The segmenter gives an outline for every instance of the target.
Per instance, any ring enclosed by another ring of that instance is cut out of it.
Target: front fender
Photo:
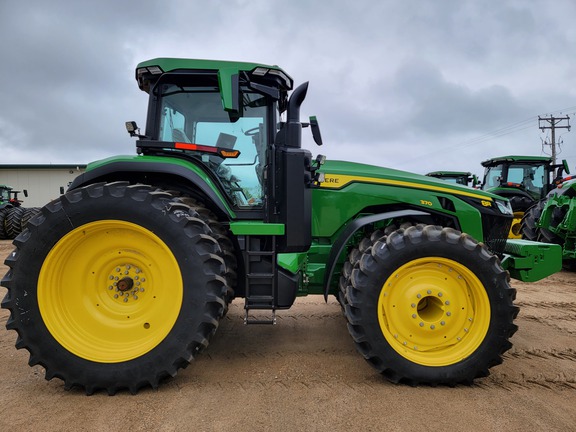
[[[344,250],[348,242],[356,232],[367,225],[371,225],[377,222],[407,216],[429,216],[430,214],[426,212],[415,210],[399,210],[371,215],[352,220],[341,233],[331,248],[326,267],[327,270],[324,277],[324,297],[327,301],[329,291],[330,283],[339,258]]]

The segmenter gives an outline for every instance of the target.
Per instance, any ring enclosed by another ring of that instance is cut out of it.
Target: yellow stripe
[[[339,189],[344,187],[353,182],[372,183],[413,188],[466,196],[483,200],[494,201],[491,197],[474,193],[442,187],[443,186],[434,186],[406,181],[367,177],[329,174],[325,174],[325,181],[320,184],[321,188]]]

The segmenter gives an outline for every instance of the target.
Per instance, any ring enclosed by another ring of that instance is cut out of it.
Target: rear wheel
[[[7,232],[6,233],[5,223],[7,214],[8,214],[12,207],[8,206],[1,209],[0,210],[0,240],[4,240],[9,238]]]
[[[512,304],[516,291],[509,286],[507,274],[500,265],[498,259],[469,236],[449,228],[420,225],[392,233],[383,241],[378,241],[361,258],[357,267],[352,271],[351,282],[346,294],[348,327],[358,349],[371,365],[390,380],[396,382],[456,385],[460,383],[470,383],[477,377],[487,376],[489,368],[502,362],[501,355],[512,346],[509,339],[518,328],[512,323],[519,310]]]
[[[521,223],[521,230],[522,238],[533,241],[539,241],[541,236],[540,229],[537,224],[542,214],[545,202],[545,200],[540,200],[527,210],[524,214]]]
[[[21,231],[21,223],[22,217],[24,213],[24,208],[20,207],[12,207],[6,216],[5,220],[5,224],[6,234],[9,239],[15,238]]]
[[[33,207],[29,208],[25,208],[21,220],[21,230],[24,230],[29,220],[36,215],[40,213],[41,209],[37,207]]]
[[[69,192],[44,207],[40,216],[31,219],[25,231],[15,240],[16,250],[5,262],[12,269],[1,282],[8,290],[2,306],[11,312],[7,327],[19,332],[17,347],[30,351],[30,365],[41,364],[46,370],[46,379],[61,378],[67,388],[80,385],[88,395],[101,388],[112,394],[125,388],[134,393],[144,386],[156,388],[162,379],[174,375],[206,347],[217,326],[224,309],[224,297],[228,290],[224,276],[225,268],[220,249],[208,226],[168,193],[156,191],[147,186],[120,183],[96,184]]]

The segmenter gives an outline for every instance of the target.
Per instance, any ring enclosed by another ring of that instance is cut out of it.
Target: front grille
[[[510,217],[499,216],[486,214],[482,214],[482,221],[484,236],[484,242],[489,249],[495,254],[500,255],[504,252],[508,235],[513,219]]]

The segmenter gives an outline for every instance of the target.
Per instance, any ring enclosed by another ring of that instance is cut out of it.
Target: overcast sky
[[[0,164],[82,164],[109,156],[135,153],[135,145],[124,129],[124,121],[134,120],[144,127],[147,98],[138,88],[134,76],[135,64],[158,56],[246,61],[277,64],[292,76],[297,84],[311,82],[301,115],[317,115],[325,144],[319,149],[305,129],[305,147],[334,159],[350,160],[423,173],[435,170],[461,170],[482,174],[481,160],[509,154],[549,155],[550,130],[540,131],[538,117],[569,115],[576,128],[576,55],[576,1],[572,0],[404,0],[307,0],[177,0],[167,1],[0,0]],[[557,140],[563,142],[560,154],[576,172],[576,130],[557,129]]]

